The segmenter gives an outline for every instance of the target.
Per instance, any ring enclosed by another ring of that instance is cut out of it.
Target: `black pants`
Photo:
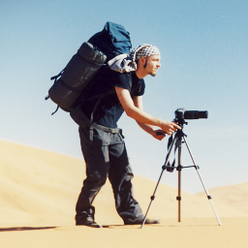
[[[96,129],[93,130],[93,142],[90,142],[89,127],[84,128],[79,128],[82,152],[86,163],[86,178],[84,181],[83,186],[76,205],[76,223],[84,222],[85,220],[92,221],[94,220],[95,207],[92,204],[94,199],[108,178],[112,186],[115,200],[115,206],[118,213],[124,222],[127,221],[131,221],[142,220],[144,217],[141,209],[137,201],[133,198],[131,181],[133,177],[133,173],[129,164],[126,148],[121,133],[109,133]]]

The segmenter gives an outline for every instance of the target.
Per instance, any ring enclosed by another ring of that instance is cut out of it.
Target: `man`
[[[127,115],[135,120],[141,128],[158,140],[162,140],[166,134],[170,135],[180,128],[177,124],[170,121],[161,120],[143,111],[142,98],[145,88],[144,78],[148,75],[156,76],[158,68],[160,67],[160,53],[157,47],[147,44],[139,46],[126,55],[120,55],[108,62],[108,70],[103,69],[101,76],[92,86],[88,93],[87,99],[91,99],[80,104],[71,114],[72,118],[80,124],[79,131],[82,151],[86,164],[86,177],[76,205],[76,225],[84,225],[94,227],[102,227],[94,221],[95,208],[92,204],[95,197],[108,178],[112,186],[115,200],[115,206],[119,215],[123,220],[125,224],[141,224],[144,218],[142,211],[138,203],[134,198],[132,192],[132,182],[133,174],[128,159],[126,148],[123,139],[122,130],[118,128],[116,123],[124,111]],[[147,219],[145,223],[154,224],[159,223],[159,221]],[[99,95],[102,91],[107,93],[101,98],[94,98],[94,95]],[[112,89],[114,94],[107,94]]]

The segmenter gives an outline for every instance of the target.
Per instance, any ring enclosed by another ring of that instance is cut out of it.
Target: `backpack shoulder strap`
[[[98,99],[91,114],[90,122],[91,124],[93,120],[93,116],[98,106],[103,98],[109,95],[114,94],[116,93],[115,88],[114,88],[110,89],[110,90],[106,92],[95,96],[90,99],[88,99],[86,100],[90,100],[98,98]],[[129,79],[130,90],[132,87],[132,78],[131,73],[128,73]]]

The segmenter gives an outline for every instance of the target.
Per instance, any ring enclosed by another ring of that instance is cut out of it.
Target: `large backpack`
[[[83,92],[96,76],[101,66],[106,65],[107,61],[119,54],[128,53],[132,46],[129,34],[122,25],[116,24],[111,22],[107,22],[102,31],[97,33],[90,38],[88,42],[84,42],[63,70],[57,75],[51,78],[54,82],[54,83],[48,92],[48,96],[44,99],[50,99],[58,105],[62,109],[69,112],[75,108]]]

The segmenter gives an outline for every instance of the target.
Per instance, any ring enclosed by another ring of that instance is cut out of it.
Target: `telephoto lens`
[[[184,119],[199,119],[206,118],[204,119],[208,118],[208,111],[203,111],[191,110],[187,110],[189,111],[185,111],[184,114]]]

